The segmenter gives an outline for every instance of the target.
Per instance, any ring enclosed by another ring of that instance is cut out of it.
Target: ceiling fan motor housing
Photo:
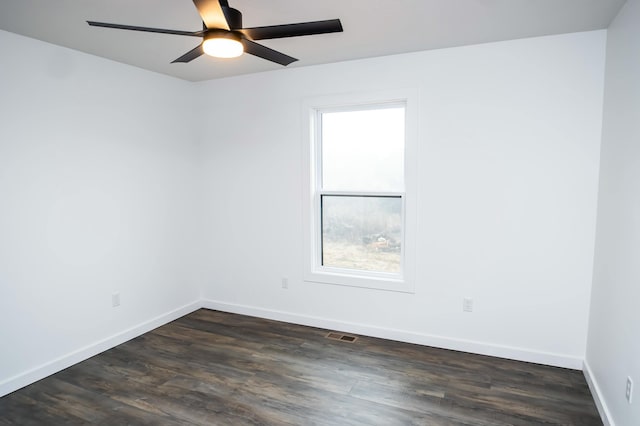
[[[203,40],[214,39],[218,39],[222,38],[234,40],[240,42],[242,41],[242,34],[237,31],[229,31],[221,29],[212,29],[207,31],[205,35],[204,34]]]

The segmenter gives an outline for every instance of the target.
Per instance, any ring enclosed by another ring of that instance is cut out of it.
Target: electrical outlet
[[[626,386],[626,391],[625,396],[629,404],[633,403],[632,402],[633,390],[633,381],[631,377],[627,377]]]
[[[282,279],[282,288],[284,289],[288,289],[288,278],[284,277]]]
[[[120,293],[118,292],[112,294],[112,307],[116,307],[120,306]]]
[[[463,301],[463,311],[466,312],[473,312],[473,299],[471,298],[464,298]]]

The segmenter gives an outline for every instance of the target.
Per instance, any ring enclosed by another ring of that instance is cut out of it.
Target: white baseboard
[[[606,406],[601,398],[596,384],[586,362],[581,358],[473,341],[419,333],[304,315],[281,311],[272,310],[205,299],[193,302],[144,322],[114,335],[91,344],[44,364],[0,382],[0,397],[12,392],[62,370],[192,312],[200,308],[204,308],[327,329],[416,344],[541,364],[579,370],[583,368],[602,418],[609,420],[604,424],[613,426]]]
[[[541,352],[481,342],[451,338],[372,326],[368,325],[297,314],[281,311],[272,310],[205,299],[201,301],[203,308],[258,317],[297,324],[363,335],[380,338],[435,347],[534,363],[579,370],[583,367],[583,358],[550,353]]]
[[[141,335],[156,328],[199,309],[201,305],[200,301],[196,301],[164,314],[163,314],[116,334],[86,346],[25,372],[9,378],[0,383],[0,397],[15,391],[21,388],[87,359],[93,356]]]
[[[585,378],[595,402],[596,406],[604,425],[607,426],[615,426],[612,416],[604,399],[597,381],[586,359],[583,364],[583,371]]]

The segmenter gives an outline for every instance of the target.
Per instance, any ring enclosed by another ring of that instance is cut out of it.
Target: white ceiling
[[[606,28],[626,0],[318,0],[314,1],[290,0],[229,0],[230,5],[243,13],[244,26],[249,27],[340,18],[345,32],[339,33],[261,41],[265,45],[299,59],[288,67],[296,67],[370,57],[528,37],[601,29]],[[191,0],[0,0],[0,29],[16,33],[190,81],[198,81],[277,69],[282,66],[246,54],[239,58],[224,60],[203,56],[187,64],[174,64],[170,62],[195,47],[199,42],[198,38],[90,27],[84,21],[89,20],[131,25],[194,31],[201,29],[201,20]],[[20,58],[3,58],[4,62]]]

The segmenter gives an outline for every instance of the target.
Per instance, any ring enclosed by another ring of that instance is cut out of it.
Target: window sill
[[[406,293],[414,293],[415,291],[412,283],[405,278],[399,277],[394,274],[373,274],[369,276],[353,273],[343,270],[331,270],[327,268],[306,273],[304,279],[305,282],[344,286],[352,287],[365,288],[375,290],[392,291]]]

